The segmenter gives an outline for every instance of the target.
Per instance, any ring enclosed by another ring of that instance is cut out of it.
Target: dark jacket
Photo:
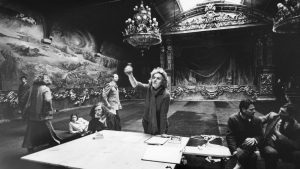
[[[48,120],[53,119],[53,112],[52,99],[52,95],[49,87],[45,85],[38,85],[34,84],[31,89],[29,95],[28,99],[26,103],[25,110],[26,116],[29,120],[38,121]]]
[[[28,98],[30,86],[27,82],[25,85],[21,84],[18,89],[18,99],[19,105],[22,111],[23,111],[25,105]]]
[[[280,138],[277,140],[280,145],[284,146],[284,148],[292,150],[300,150],[300,124],[296,121],[298,120],[292,119],[294,120],[291,120],[286,128],[286,130],[282,133],[285,137]],[[263,124],[266,124],[266,128],[264,134],[264,144],[265,146],[268,145],[268,140],[270,137],[274,132],[274,130],[275,126],[280,119],[280,115],[274,112],[270,112],[270,113],[266,115],[261,117]]]
[[[149,131],[151,132],[146,131],[146,133],[151,134],[163,134],[167,132],[168,124],[167,116],[169,108],[170,100],[170,94],[167,89],[162,89],[156,94],[155,99],[156,111],[157,125],[158,131]],[[151,122],[150,111],[150,101],[149,99],[151,94],[150,85],[148,84],[143,84],[139,82],[138,81],[137,89],[143,90],[145,93],[146,91],[145,107],[144,111],[143,120],[147,121],[147,123],[150,123]]]
[[[100,122],[99,119],[95,118],[94,118],[89,122],[88,131],[91,131],[93,133],[97,131],[99,131],[104,130],[109,128],[105,125],[106,124]]]
[[[242,144],[245,140],[247,138],[256,138],[256,139],[259,145],[261,142],[263,137],[262,126],[261,120],[257,117],[254,116],[250,123],[247,119],[243,119],[240,114],[241,113],[235,113],[229,117],[228,124],[228,129],[229,129],[228,133],[226,137],[227,143],[229,148],[232,153],[238,148],[242,148]]]

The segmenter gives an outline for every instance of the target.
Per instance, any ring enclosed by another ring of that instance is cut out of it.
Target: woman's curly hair
[[[101,102],[99,102],[93,106],[90,111],[90,114],[88,114],[92,117],[90,118],[95,118],[95,112],[96,114],[95,109],[96,107],[101,106],[102,112],[105,113],[107,112],[107,110],[103,103]]]
[[[152,79],[154,75],[158,73],[162,75],[163,78],[162,83],[161,85],[165,88],[169,87],[168,86],[168,78],[167,74],[163,68],[157,67],[158,68],[154,68],[150,74],[151,76],[149,80],[150,85],[151,83],[151,79]]]

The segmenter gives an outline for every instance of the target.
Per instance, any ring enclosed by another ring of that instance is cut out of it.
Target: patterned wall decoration
[[[238,85],[224,85],[220,86],[186,86],[178,87],[174,90],[172,90],[171,95],[172,99],[177,99],[179,100],[189,95],[198,94],[199,96],[199,94],[205,99],[211,100],[212,99],[218,99],[220,95],[221,96],[227,93],[232,94],[237,94],[241,93],[253,99],[256,99],[259,93],[258,94],[257,90],[255,86],[251,86],[243,85],[244,86]],[[239,98],[234,98],[237,99]]]
[[[260,76],[260,94],[263,95],[272,95],[273,93],[273,88],[274,74],[272,73],[262,73]]]

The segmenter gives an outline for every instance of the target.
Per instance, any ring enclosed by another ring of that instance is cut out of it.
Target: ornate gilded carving
[[[265,16],[258,11],[250,12],[255,10],[254,9],[250,9],[245,6],[241,5],[213,3],[208,3],[210,4],[203,5],[190,11],[183,13],[175,18],[175,22],[169,22],[162,26],[162,30],[163,34],[167,33],[176,32],[189,31],[194,30],[198,30],[213,29],[227,27],[243,25],[259,23],[267,23],[271,22],[271,19]]]
[[[277,6],[278,10],[274,18],[273,32],[282,33],[299,33],[300,25],[300,1],[298,0],[286,0],[282,3],[278,3]]]
[[[240,13],[237,14],[233,13],[228,13],[222,12],[218,14],[212,11],[208,11],[206,14],[197,16],[186,20],[171,28],[170,30],[173,31],[183,31],[197,29],[207,29],[225,27],[227,26],[240,25],[257,22],[256,20],[248,19],[244,14]]]
[[[260,94],[263,95],[272,95],[273,93],[273,88],[274,74],[270,73],[262,73],[260,76]]]
[[[254,86],[231,85],[230,85],[226,85],[222,86],[188,86],[190,87],[185,86],[177,87],[175,90],[171,91],[171,97],[174,99],[186,95],[196,94],[200,94],[206,99],[215,99],[222,95],[226,93],[243,93],[253,98],[256,98],[258,93]]]

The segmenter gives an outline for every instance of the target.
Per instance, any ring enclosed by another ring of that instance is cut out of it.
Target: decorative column
[[[264,43],[265,41],[263,51],[264,51],[262,66],[259,77],[259,87],[260,95],[261,97],[274,98],[274,89],[273,91],[275,80],[273,60],[273,43],[272,36],[273,35],[269,34],[265,36]]]
[[[261,38],[258,38],[255,45],[256,62],[256,65],[254,66],[258,67],[262,67],[263,65],[263,43]]]
[[[171,87],[173,83],[173,66],[174,68],[173,57],[174,57],[173,54],[174,54],[173,49],[172,43],[171,39],[167,39],[166,41],[167,49],[166,53],[167,59],[167,65],[166,69],[168,76],[168,83],[169,89],[171,92]]]
[[[268,34],[266,37],[266,66],[271,67],[275,66],[273,64],[273,41],[272,34]]]
[[[165,49],[164,45],[161,45],[160,48],[160,67],[164,69],[165,69],[165,65],[166,57]]]

